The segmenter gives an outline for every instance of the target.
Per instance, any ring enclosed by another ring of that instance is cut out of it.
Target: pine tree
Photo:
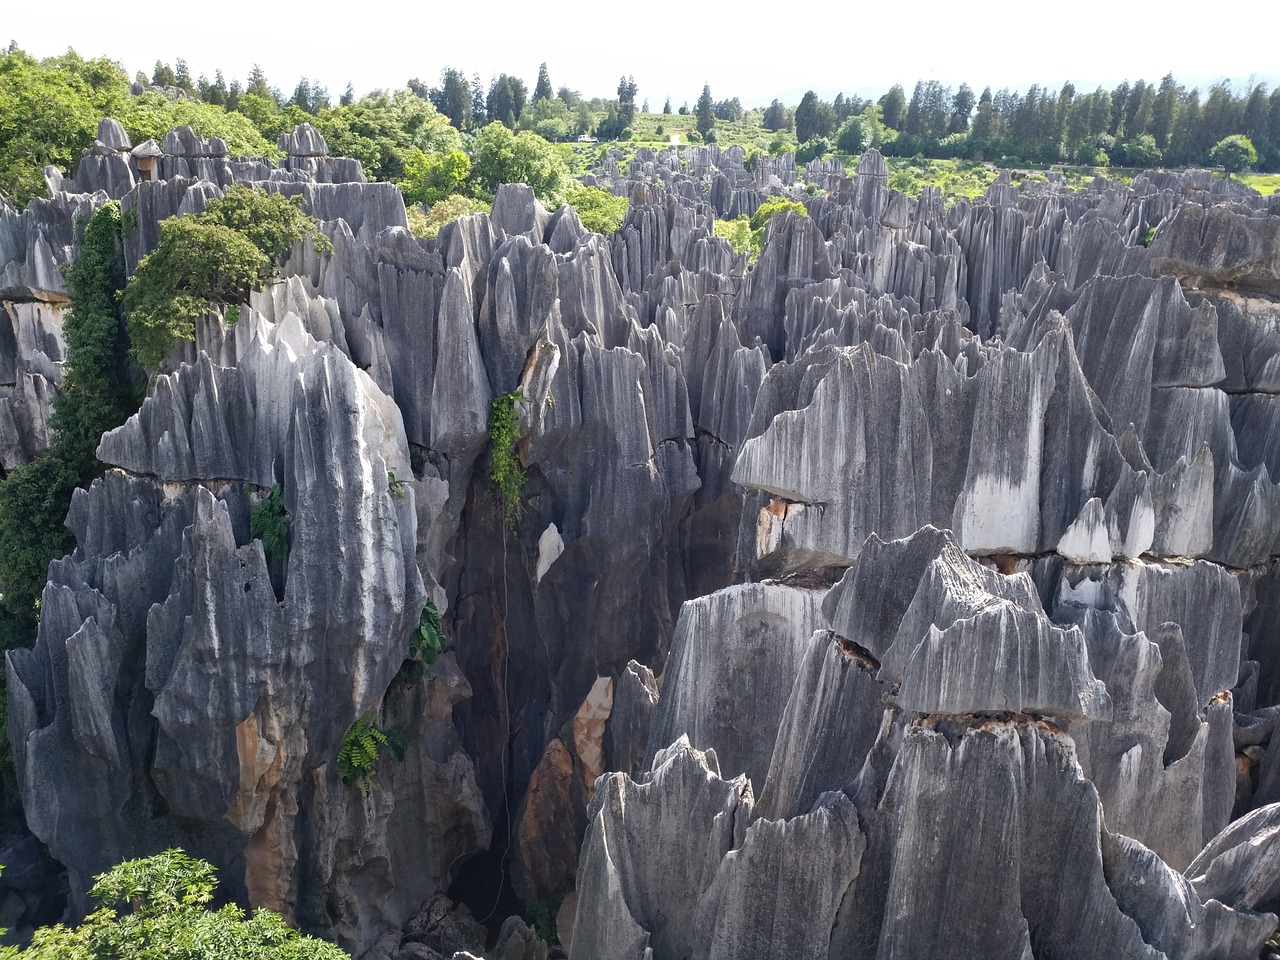
[[[553,89],[550,81],[546,62],[543,62],[539,68],[538,78],[533,97],[533,103],[543,99],[551,99],[553,96]]]
[[[247,88],[245,92],[267,99],[273,99],[272,92],[268,86],[265,74],[260,65],[255,63],[249,76]]]
[[[899,85],[895,84],[878,102],[882,109],[882,121],[885,126],[897,130],[901,130],[906,118],[907,102],[904,89]]]
[[[175,86],[175,74],[173,69],[168,64],[157,60],[155,64],[152,76],[152,84],[159,86]]]
[[[619,103],[619,113],[624,128],[632,125],[635,109],[634,99],[638,88],[633,77],[622,77],[617,88]]]
[[[223,106],[226,104],[228,95],[227,87],[221,69],[215,70],[215,78],[209,89],[208,102],[216,105]]]
[[[696,124],[699,134],[705,138],[712,130],[715,124],[714,109],[714,104],[708,84],[704,84],[704,89],[695,106]]]

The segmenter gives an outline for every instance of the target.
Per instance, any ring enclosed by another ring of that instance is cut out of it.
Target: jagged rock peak
[[[1254,290],[1273,297],[1280,296],[1280,217],[1222,204],[1207,206],[1188,201],[1180,207],[1172,219],[1161,225],[1149,249],[1153,267],[1161,272],[1172,274],[1194,285],[1209,284]]]
[[[110,149],[123,152],[131,150],[132,146],[130,139],[119,121],[109,118],[102,118],[99,122],[97,134],[97,141]]]
[[[194,133],[190,126],[182,125],[169,131],[165,136],[162,148],[164,154],[189,158],[226,158],[229,153],[226,142],[218,137],[203,138]]]
[[[908,538],[884,543],[873,535],[823,604],[836,632],[862,646],[881,662],[878,678],[898,690],[891,698],[905,710],[923,714],[1018,713],[1055,716],[1063,719],[1110,718],[1112,703],[1104,685],[1092,675],[1084,635],[1077,627],[1061,628],[1051,623],[1027,574],[1004,576],[973,561],[961,549],[951,533],[927,527]]]
[[[328,155],[327,142],[323,136],[311,123],[307,122],[294,127],[290,132],[280,134],[277,143],[279,149],[291,157],[324,157]]]

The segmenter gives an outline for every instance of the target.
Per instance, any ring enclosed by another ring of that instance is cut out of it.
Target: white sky
[[[1270,0],[1247,5],[1247,22],[1175,13],[1174,8],[1128,7],[1108,15],[1086,5],[938,2],[770,4],[774,14],[752,13],[757,5],[687,4],[645,6],[622,2],[542,3],[491,0],[475,3],[386,0],[364,4],[186,4],[196,14],[185,19],[175,5],[157,7],[100,0],[65,0],[54,9],[22,0],[2,0],[0,37],[41,58],[73,48],[84,57],[104,55],[121,62],[129,73],[150,72],[156,60],[186,60],[194,78],[221,68],[227,81],[245,78],[256,61],[287,97],[302,75],[324,83],[335,101],[350,81],[359,95],[376,88],[400,88],[412,76],[434,85],[445,65],[480,75],[485,85],[499,71],[521,76],[532,91],[540,62],[546,61],[553,86],[567,85],[587,96],[614,97],[620,74],[634,75],[640,102],[647,98],[655,112],[669,95],[674,109],[696,100],[705,81],[717,100],[738,96],[747,107],[778,98],[793,106],[810,87],[828,98],[841,91],[875,98],[896,81],[909,91],[917,79],[1025,90],[1032,82],[1056,88],[1070,79],[1080,91],[1141,78],[1153,83],[1169,72],[1190,87],[1228,78],[1238,86],[1253,76],[1274,88],[1280,81],[1280,3]]]

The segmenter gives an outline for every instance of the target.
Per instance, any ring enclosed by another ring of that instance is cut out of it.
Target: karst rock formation
[[[410,234],[400,193],[336,157],[309,126],[281,138],[282,162],[236,160],[184,127],[137,148],[109,119],[73,175],[47,170],[50,197],[18,211],[0,201],[0,462],[9,470],[44,448],[62,358],[63,265],[76,255],[77,220],[113,197],[130,213],[129,269],[157,243],[159,220],[198,211],[236,182],[301,198],[334,246],[296,245],[282,281],[254,294],[233,327],[212,314],[132,419],[100,440],[106,476],[75,495],[67,520],[78,546],[50,566],[36,647],[8,655],[9,732],[30,829],[68,869],[77,903],[91,877],[122,859],[177,845],[214,862],[233,897],[272,908],[367,960],[450,956],[460,917],[442,897],[481,852],[526,904],[576,889],[561,917],[561,943],[571,960],[1029,958],[1253,958],[1276,929],[1280,876],[1280,542],[1280,202],[1193,170],[1069,189],[1055,179],[1014,185],[1005,174],[975,201],[898,194],[874,150],[847,177],[838,163],[761,157],[748,168],[741,148],[639,151],[625,172],[613,154],[583,179],[631,200],[622,228],[610,238],[588,232],[570,207],[548,210],[521,184],[500,187],[491,214],[459,218],[428,242]],[[514,393],[524,485],[514,519],[505,521],[489,479],[491,400]],[[348,728],[365,714],[405,734],[404,760],[382,759],[368,791],[340,781],[337,756]],[[778,193],[803,200],[809,216],[777,216],[754,263],[714,235],[715,220],[749,213]],[[278,484],[290,519],[288,557],[269,558],[249,530],[250,511]],[[440,609],[450,646],[435,664],[411,670],[410,638],[428,601]],[[489,956],[546,958],[536,932],[511,919]]]

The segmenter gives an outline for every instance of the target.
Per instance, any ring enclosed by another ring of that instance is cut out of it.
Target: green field
[[[1247,173],[1235,175],[1237,180],[1254,189],[1265,196],[1280,193],[1280,174]]]

